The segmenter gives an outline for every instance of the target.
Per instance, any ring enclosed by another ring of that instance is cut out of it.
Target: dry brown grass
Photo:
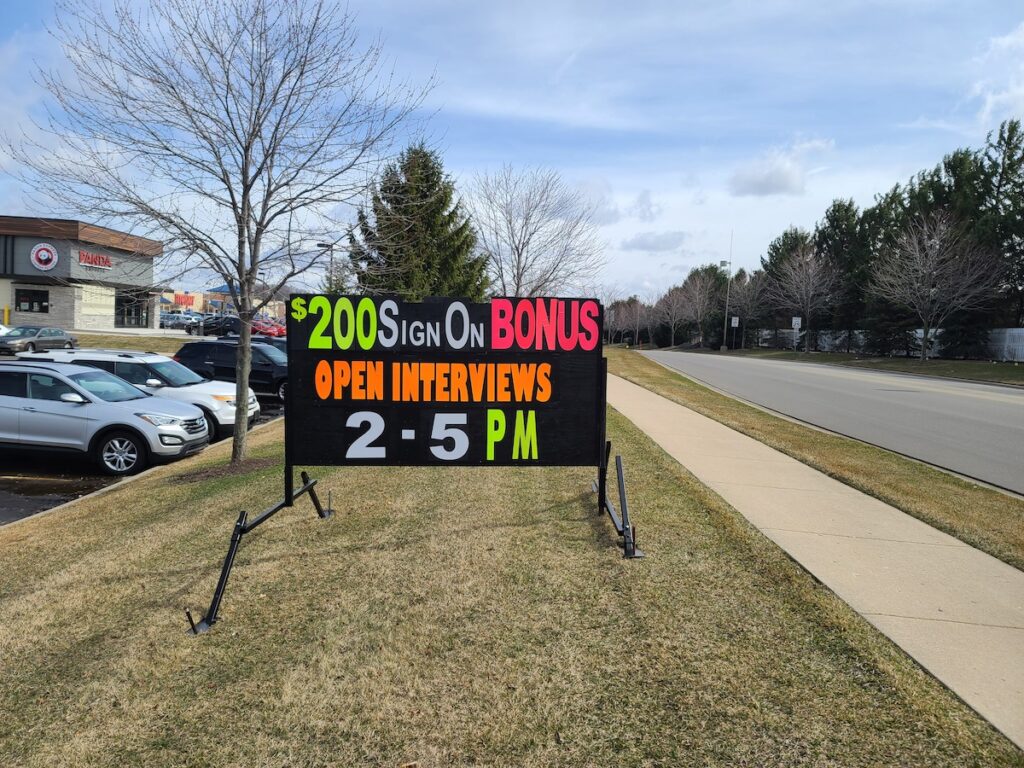
[[[851,439],[807,427],[775,416],[703,386],[636,353],[620,350],[608,350],[609,370],[676,402],[712,418],[787,454],[845,483],[896,507],[1018,568],[1024,568],[1024,500],[978,485],[883,449]]]
[[[1024,365],[1013,362],[1001,362],[977,360],[960,360],[930,359],[922,363],[918,358],[884,358],[844,353],[811,353],[758,348],[732,351],[726,354],[731,355],[826,364],[836,364],[865,369],[969,380],[1012,385],[1024,386]]]
[[[81,347],[90,348],[127,349],[141,351],[147,351],[167,355],[173,355],[188,341],[199,340],[199,337],[185,336],[152,336],[101,334],[76,334]]]
[[[412,469],[316,470],[339,510],[330,522],[317,520],[308,501],[283,512],[244,540],[219,624],[201,639],[186,635],[182,606],[206,607],[238,508],[259,511],[279,494],[280,466],[185,484],[177,479],[226,461],[228,446],[220,446],[68,510],[0,529],[0,766],[395,766],[417,760],[421,767],[456,765],[532,766],[1023,765],[1022,754],[614,412],[609,432],[624,457],[645,561],[622,561],[607,521],[595,514],[589,470]],[[256,458],[280,456],[281,426],[273,425],[250,437]]]

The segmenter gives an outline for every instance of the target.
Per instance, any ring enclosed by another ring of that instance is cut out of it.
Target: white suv
[[[18,354],[19,358],[28,361],[49,361],[92,366],[114,374],[147,393],[189,403],[201,409],[208,422],[211,441],[233,435],[236,411],[235,384],[205,379],[181,364],[165,356],[154,353],[115,349],[77,349]],[[260,414],[260,407],[254,393],[250,388],[247,406],[247,420],[250,427]]]
[[[140,471],[151,463],[179,458],[202,450],[208,443],[207,424],[200,411],[192,405],[147,395],[118,377],[94,367],[47,362],[19,362],[0,362],[0,445],[36,449],[77,451],[91,454],[104,471],[113,475],[125,475]]]

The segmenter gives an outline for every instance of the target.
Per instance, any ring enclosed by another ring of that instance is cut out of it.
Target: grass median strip
[[[223,446],[61,513],[0,530],[0,711],[0,764],[24,766],[133,765],[469,765],[1023,765],[1022,754],[613,411],[608,432],[626,461],[631,500],[647,560],[623,561],[606,519],[595,514],[587,469],[322,469],[314,473],[333,494],[338,514],[319,522],[307,501],[279,515],[244,540],[217,627],[201,639],[186,635],[182,606],[206,607],[238,509],[261,510],[280,493],[281,425],[253,434],[251,473],[226,471],[227,450]]]
[[[765,359],[840,365],[865,369],[951,378],[1024,386],[1024,366],[1013,362],[997,362],[977,360],[960,360],[930,359],[922,364],[918,359],[873,357],[846,353],[814,353],[769,349],[747,349],[728,352],[728,356],[756,357]]]
[[[79,345],[83,348],[127,349],[131,350],[152,352],[165,355],[173,355],[180,349],[182,345],[190,341],[201,340],[199,336],[154,336],[132,335],[102,334],[77,334]]]
[[[722,394],[667,369],[635,352],[619,349],[609,349],[609,371],[750,436],[822,472],[910,514],[1018,568],[1024,568],[1024,500],[978,485],[883,449],[786,420]]]

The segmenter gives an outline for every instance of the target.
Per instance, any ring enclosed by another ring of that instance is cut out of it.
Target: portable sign
[[[602,355],[603,310],[596,299],[530,298],[497,298],[486,304],[446,298],[413,304],[386,297],[299,294],[290,297],[287,324],[289,371],[286,411],[286,465],[372,465],[601,466],[604,444],[604,363]]]
[[[451,298],[409,303],[386,297],[293,294],[288,300],[287,339],[289,377],[286,394],[284,498],[250,520],[246,511],[240,511],[209,608],[198,622],[186,608],[191,634],[204,634],[214,626],[242,537],[307,494],[321,519],[332,517],[329,493],[326,508],[317,493],[317,481],[301,471],[302,486],[293,487],[294,465],[362,465],[595,466],[598,511],[608,514],[621,540],[625,559],[643,558],[630,517],[621,455],[615,457],[619,509],[606,491],[611,445],[605,434],[607,360],[602,355],[603,309],[596,299],[530,298],[495,298],[485,305]]]
[[[798,316],[794,316],[796,317],[792,317],[792,330],[800,330],[802,326],[802,318]]]

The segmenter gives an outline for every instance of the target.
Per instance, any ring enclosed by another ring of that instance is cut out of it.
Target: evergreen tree
[[[397,162],[388,165],[371,197],[370,210],[359,210],[356,228],[349,235],[349,246],[359,287],[366,292],[396,294],[407,300],[420,300],[428,296],[458,296],[481,302],[487,293],[486,256],[477,254],[477,236],[461,202],[455,199],[454,184],[444,172],[439,155],[421,143],[404,150]]]
[[[868,278],[868,253],[864,243],[858,208],[852,200],[835,199],[827,210],[823,219],[816,227],[814,237],[815,249],[832,267],[838,277],[832,327],[844,331],[846,351],[851,352],[853,340],[853,331],[857,329],[862,319],[865,306],[865,288]]]
[[[1024,326],[1024,132],[1019,119],[1002,123],[995,137],[990,133],[980,160],[984,195],[981,220],[978,226],[980,239],[1003,256],[1005,271],[1003,294],[1006,298],[1004,322],[1009,322],[1016,326]]]

